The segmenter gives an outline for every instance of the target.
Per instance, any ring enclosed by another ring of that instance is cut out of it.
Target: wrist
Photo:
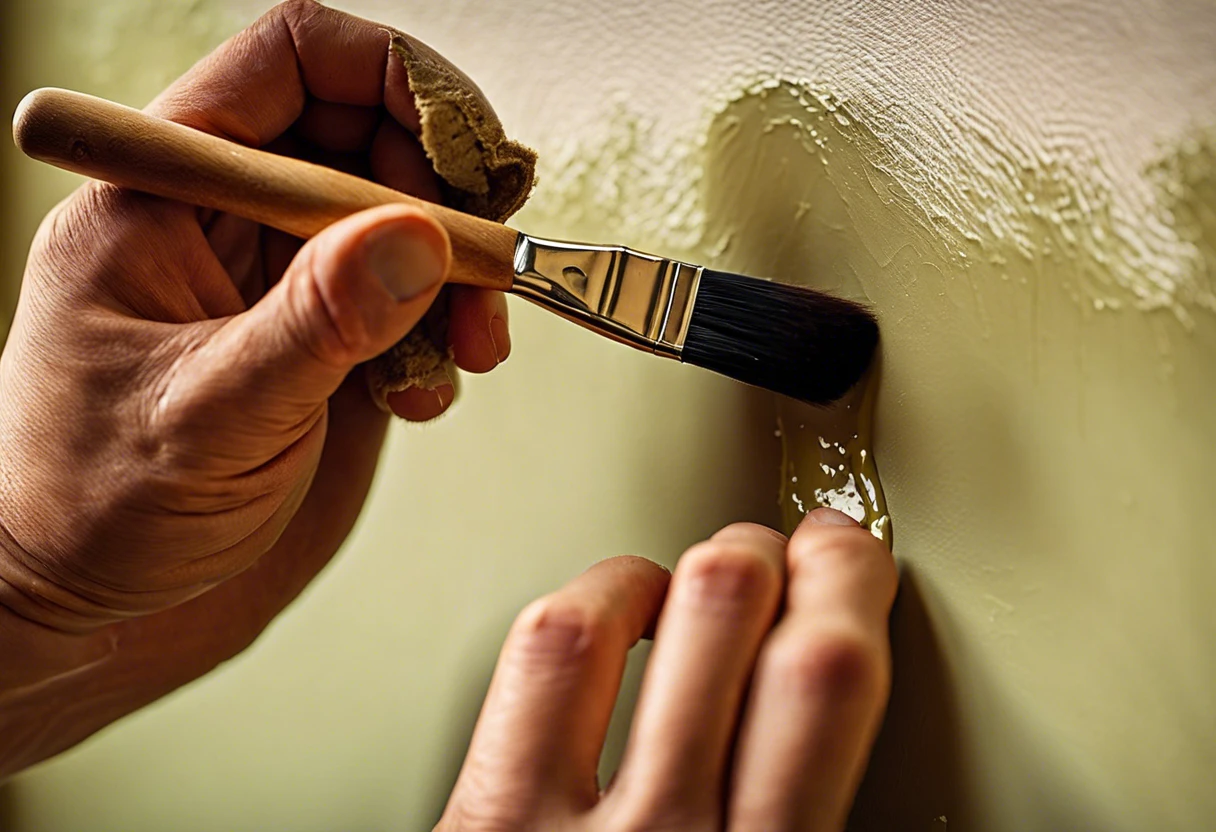
[[[67,747],[85,736],[73,724],[81,721],[74,716],[91,707],[90,687],[94,685],[97,674],[116,652],[117,640],[108,629],[76,634],[50,625],[40,616],[27,614],[42,608],[38,598],[30,596],[31,589],[6,580],[21,569],[21,552],[0,522],[0,780]]]
[[[78,731],[82,714],[93,710],[92,692],[100,672],[110,660],[115,650],[114,639],[103,631],[84,636],[61,633],[15,614],[7,607],[0,605],[0,725],[0,780],[73,744],[93,731]]]
[[[39,608],[40,600],[28,598],[28,590],[8,584],[0,571],[0,781],[28,767],[68,749],[104,727],[207,672],[237,651],[217,649],[208,637],[211,628],[190,627],[162,617],[175,617],[175,611],[152,617],[135,618],[76,633],[21,614],[22,606],[6,603],[6,599],[21,598],[24,604]],[[6,538],[0,523],[0,560],[12,567],[12,538]]]
[[[47,586],[27,565],[33,560],[6,530],[0,512],[0,781],[75,745],[102,728],[213,669],[248,643],[214,639],[217,627],[197,625],[188,606],[110,623],[82,622],[79,616],[64,614],[67,607],[58,603],[54,592],[41,591]]]
[[[5,609],[15,616],[61,634],[83,634],[94,632],[119,619],[110,608],[68,583],[72,577],[83,573],[72,556],[64,556],[78,549],[72,537],[51,537],[46,530],[62,529],[66,524],[45,503],[5,488],[11,479],[4,470],[0,470],[0,609]],[[30,488],[32,494],[42,489]]]

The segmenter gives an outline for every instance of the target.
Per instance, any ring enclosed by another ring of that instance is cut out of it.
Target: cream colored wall
[[[856,829],[1202,829],[1216,819],[1216,658],[1216,554],[1205,512],[1216,492],[1216,227],[1216,13],[1207,3],[971,3],[946,11],[934,3],[592,3],[362,0],[347,6],[428,39],[478,79],[514,133],[542,150],[542,185],[518,224],[541,233],[621,242],[867,296],[881,315],[885,340],[875,446],[906,580],[894,623],[897,691],[854,821]],[[369,508],[339,561],[242,660],[0,791],[0,827],[18,830],[317,829],[425,828],[439,807],[498,643],[514,610],[598,558],[629,550],[670,562],[684,545],[730,519],[778,519],[773,402],[712,377],[623,351],[521,304],[513,305],[516,352],[499,372],[470,381],[460,406],[435,426],[395,428]],[[6,66],[5,105],[26,87],[61,83],[139,104],[205,49],[263,9],[255,0],[42,2],[17,4],[18,59]],[[20,245],[71,179],[16,160],[5,148],[5,200]],[[782,404],[794,471],[813,459]]]

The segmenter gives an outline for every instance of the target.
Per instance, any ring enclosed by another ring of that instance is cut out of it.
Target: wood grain
[[[421,208],[441,222],[451,238],[454,258],[448,281],[504,291],[511,289],[516,232],[506,226],[433,204],[369,181],[322,166],[250,148],[106,100],[71,91],[48,88],[30,93],[19,106],[14,121],[14,138],[19,148],[30,157],[112,184],[238,215],[304,238],[353,213],[387,203],[402,203]]]

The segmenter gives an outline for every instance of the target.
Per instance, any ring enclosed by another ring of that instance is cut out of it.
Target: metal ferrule
[[[605,336],[655,354],[680,360],[703,267],[648,255],[625,247],[578,244],[541,239],[520,233],[515,250],[513,292]]]

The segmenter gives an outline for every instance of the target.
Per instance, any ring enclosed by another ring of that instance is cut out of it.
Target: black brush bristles
[[[681,360],[759,387],[814,404],[828,404],[844,395],[866,371],[878,340],[878,326],[872,314],[860,305],[806,288],[705,269],[700,279]]]

